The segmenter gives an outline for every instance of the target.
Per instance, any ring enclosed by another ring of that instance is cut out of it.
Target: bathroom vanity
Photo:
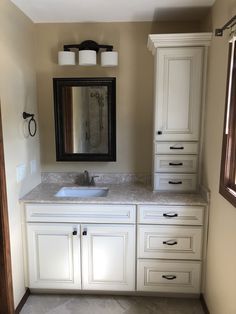
[[[207,211],[207,204],[200,195],[194,194],[152,193],[151,188],[143,185],[126,184],[108,185],[109,191],[106,197],[94,197],[80,198],[55,196],[62,186],[57,184],[42,183],[22,199],[24,205],[26,240],[28,283],[29,289],[52,290],[105,291],[112,291],[140,293],[148,292],[181,293],[198,295],[201,290],[202,261],[204,257],[204,247],[206,231]]]

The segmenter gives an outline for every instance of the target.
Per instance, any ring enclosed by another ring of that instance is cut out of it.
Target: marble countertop
[[[87,203],[96,204],[143,204],[188,205],[206,205],[206,202],[200,194],[161,192],[152,192],[151,186],[147,186],[142,184],[126,184],[96,185],[96,187],[106,187],[110,189],[106,197],[72,198],[74,197],[56,197],[55,195],[61,187],[76,186],[70,184],[42,183],[19,200],[25,203],[62,203],[83,204]]]

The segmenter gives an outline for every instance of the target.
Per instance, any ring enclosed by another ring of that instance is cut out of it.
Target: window
[[[225,112],[225,116],[223,137],[222,152],[221,166],[220,187],[220,193],[230,202],[236,207],[236,41],[236,37],[234,37],[229,46],[229,53],[227,87],[226,105]]]

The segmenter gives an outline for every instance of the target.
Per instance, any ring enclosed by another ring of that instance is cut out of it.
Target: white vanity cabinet
[[[125,291],[177,293],[194,294],[200,294],[202,261],[204,257],[203,250],[205,206],[196,205],[175,205],[141,204],[137,205],[123,204],[54,204],[26,203],[25,208],[28,264],[28,285],[30,289],[57,290],[110,291]]]
[[[82,288],[85,290],[108,290],[135,291],[135,283],[134,279],[135,275],[135,225],[82,225]]]
[[[204,105],[206,74],[207,47],[210,45],[211,33],[190,33],[188,34],[159,34],[149,35],[148,42],[148,47],[152,52],[155,58],[154,73],[154,125],[153,140],[154,144],[153,155],[153,189],[161,191],[196,191],[198,187],[199,175],[199,167],[201,156],[202,120]]]
[[[81,287],[80,247],[80,225],[50,223],[46,224],[36,223],[27,223],[28,256],[29,286],[31,288],[65,289],[80,289]]]
[[[203,64],[203,53],[204,51],[202,47],[170,47],[166,48],[158,48],[156,54],[156,73],[157,77],[156,86],[155,136],[157,141],[199,141],[201,99]]]
[[[138,237],[137,244],[138,251],[137,274],[137,290],[140,291],[200,294],[201,271],[203,244],[203,237],[204,207],[200,206],[182,206],[140,205],[138,208],[138,218],[137,233]]]
[[[29,288],[48,289],[75,289],[94,290],[135,291],[135,268],[136,260],[135,251],[136,243],[135,239],[136,205],[118,205],[70,204],[25,204],[27,227],[27,237]]]

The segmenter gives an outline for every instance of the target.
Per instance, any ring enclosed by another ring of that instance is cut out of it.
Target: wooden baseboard
[[[15,311],[15,314],[19,314],[21,310],[26,302],[30,294],[30,290],[31,289],[27,288],[25,293],[17,307]]]
[[[210,314],[210,312],[208,308],[203,294],[200,294],[200,300],[203,310],[205,314]]]

